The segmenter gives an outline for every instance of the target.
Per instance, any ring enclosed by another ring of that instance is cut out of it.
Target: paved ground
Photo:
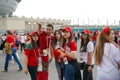
[[[7,72],[1,72],[3,70],[5,58],[5,54],[2,54],[2,52],[0,52],[0,71],[1,69],[0,73],[0,80],[30,80],[30,76],[29,75],[25,75],[23,72],[23,71],[18,72],[18,70],[17,72],[18,67],[16,63],[12,64],[11,62],[9,65],[9,71]],[[58,80],[56,70],[54,63],[54,61],[50,64],[49,73],[49,80]],[[23,53],[21,53],[18,51],[19,56],[21,61],[22,61],[22,65],[23,63]],[[94,73],[93,71],[94,75],[93,73],[94,79],[95,80],[96,72],[96,68],[94,68]]]
[[[18,67],[16,63],[12,64],[14,63],[9,63],[9,71],[7,72],[1,72],[3,70],[5,59],[5,54],[1,54],[1,51],[0,54],[0,71],[1,69],[0,73],[0,80],[30,80],[30,76],[28,75],[26,75],[22,72],[24,71],[17,71]],[[54,64],[54,63],[53,61],[50,65],[50,67],[49,71],[50,69],[49,74],[50,72],[49,76],[49,80],[58,80],[57,77],[56,70]],[[22,62],[23,65],[23,53],[19,53],[18,51],[20,58],[20,59]]]

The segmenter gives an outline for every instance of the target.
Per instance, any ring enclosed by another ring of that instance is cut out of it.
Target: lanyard
[[[51,40],[51,35],[50,37],[48,36],[46,37],[46,41],[47,45],[46,43],[47,47],[48,48],[49,48],[49,44]],[[50,40],[49,41],[49,39],[50,39]]]

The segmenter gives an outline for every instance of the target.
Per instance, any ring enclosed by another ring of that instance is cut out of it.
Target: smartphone
[[[59,47],[58,49],[60,49]]]

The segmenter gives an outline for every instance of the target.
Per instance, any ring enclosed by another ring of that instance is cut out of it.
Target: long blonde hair
[[[97,39],[97,41],[95,49],[95,63],[96,65],[100,65],[101,64],[104,53],[104,47],[105,43],[112,43],[113,41],[112,42],[109,36],[111,31],[111,29],[108,34],[105,34],[103,30],[99,35]]]

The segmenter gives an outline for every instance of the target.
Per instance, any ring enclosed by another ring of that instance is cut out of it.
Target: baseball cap
[[[32,32],[31,35],[32,36],[36,34],[37,36],[38,34],[38,32]]]
[[[72,29],[68,26],[67,26],[61,31],[64,31],[62,32],[67,31],[72,33]]]
[[[83,30],[84,33],[89,35],[90,34],[90,30],[84,29],[86,30]]]

